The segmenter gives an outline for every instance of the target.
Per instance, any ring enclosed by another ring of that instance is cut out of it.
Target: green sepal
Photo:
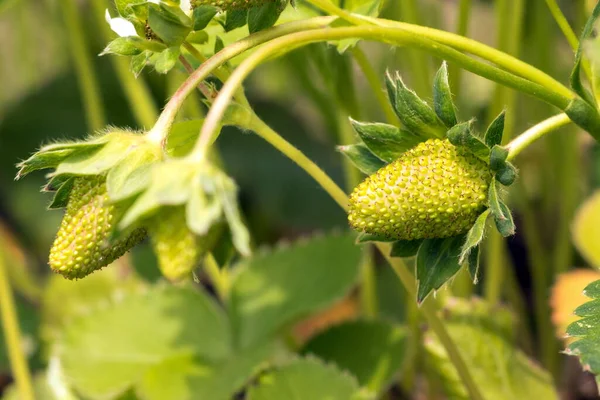
[[[469,122],[460,123],[451,128],[447,132],[447,139],[455,146],[460,146],[465,148],[475,156],[488,164],[490,155],[490,149],[478,137],[474,136],[471,129],[472,121],[467,121]]]
[[[487,129],[484,136],[484,140],[487,146],[491,148],[497,145],[501,145],[504,130],[505,120],[505,115],[506,113],[504,109],[490,124]]]
[[[72,178],[72,176],[68,175],[62,175],[58,176],[55,176],[50,179],[42,189],[43,192],[55,192],[60,189],[61,186],[68,180]]]
[[[248,26],[250,34],[272,27],[275,24],[283,10],[279,1],[272,1],[256,7],[253,7],[248,10]]]
[[[357,236],[356,243],[358,244],[370,242],[393,242],[397,240],[386,236],[379,235],[362,232]]]
[[[385,76],[385,83],[389,101],[392,106],[393,106],[395,112],[396,110],[396,98],[397,86],[389,70],[387,70]]]
[[[370,175],[374,173],[387,164],[383,161],[373,154],[365,144],[359,143],[359,144],[339,146],[336,148],[349,159],[351,163],[364,173]]]
[[[501,146],[497,145],[493,145],[490,152],[489,164],[492,171],[498,171],[505,168],[506,160],[509,153],[507,149]]]
[[[441,121],[449,128],[457,124],[456,110],[454,105],[448,79],[448,72],[447,63],[444,61],[435,76],[433,90],[434,110]]]
[[[460,268],[459,257],[462,245],[465,239],[464,235],[454,236],[454,237],[438,239],[428,239],[423,242],[418,251],[416,259],[416,275],[418,283],[417,294],[417,301],[420,305],[430,292],[438,289],[458,272]]]
[[[201,45],[207,43],[209,39],[209,34],[205,31],[193,31],[189,33],[186,39],[187,42],[193,44],[197,44]]]
[[[74,177],[70,177],[62,183],[62,185],[57,189],[52,201],[48,207],[48,209],[58,209],[67,207],[71,191],[74,185],[75,179]]]
[[[399,118],[404,126],[413,133],[428,138],[443,138],[446,132],[447,128],[428,104],[424,101],[413,91],[407,88],[399,75],[396,73],[396,90],[394,107]]]
[[[149,142],[140,144],[135,151],[130,152],[108,172],[106,180],[107,192],[111,201],[116,202],[121,201],[139,193],[149,185],[151,180],[151,168],[154,163],[161,159],[162,155],[161,148]]]
[[[373,154],[384,161],[391,162],[398,158],[406,151],[420,143],[422,139],[409,132],[388,124],[380,123],[367,123],[356,121],[350,118],[350,122],[360,138]]]
[[[233,245],[241,255],[248,256],[251,254],[250,243],[250,235],[245,225],[242,220],[239,210],[239,205],[237,201],[237,187],[233,181],[227,177],[221,176],[215,179],[216,189],[217,194],[220,198],[223,210],[232,238]]]
[[[105,134],[108,143],[101,147],[92,147],[75,152],[64,160],[57,166],[53,176],[64,174],[83,175],[98,175],[106,172],[127,155],[130,151],[134,150],[145,140],[143,136],[139,134],[117,130],[119,131],[109,132]]]
[[[174,46],[168,48],[160,53],[156,59],[154,63],[154,67],[157,72],[164,74],[168,72],[174,67],[178,60],[180,53],[180,46]]]
[[[168,46],[179,46],[185,39],[191,30],[191,26],[192,22],[178,6],[172,6],[161,2],[159,5],[152,3],[148,4],[148,25],[154,34],[155,34]]]
[[[494,215],[494,219],[498,230],[503,237],[506,237],[514,235],[516,230],[514,222],[510,210],[506,204],[502,202],[500,202],[501,215]]]
[[[595,107],[591,105],[580,97],[572,99],[564,111],[574,123],[589,133],[598,141],[600,141],[600,116]]]
[[[471,228],[468,232],[464,243],[461,249],[459,259],[459,264],[464,264],[473,248],[477,247],[481,242],[483,238],[486,226],[487,219],[490,213],[490,209],[486,209],[482,214],[480,214]]]
[[[502,209],[500,205],[500,198],[498,193],[498,189],[495,180],[491,180],[488,192],[488,204],[490,208],[491,212],[495,218],[502,218],[506,217],[503,214]]]
[[[513,184],[517,176],[517,169],[509,162],[505,162],[499,170],[495,173],[495,179],[503,185],[509,186]]]
[[[194,8],[192,18],[192,25],[194,31],[198,31],[202,30],[207,27],[210,22],[217,13],[219,11],[216,7],[208,5],[201,5]]]
[[[593,96],[583,85],[581,79],[581,66],[584,42],[593,34],[595,21],[600,15],[600,2],[598,2],[594,8],[584,27],[579,39],[579,45],[575,55],[575,62],[570,77],[570,82],[571,88],[589,104],[591,105],[595,105],[595,101]],[[578,125],[578,123],[574,120]],[[584,129],[588,129],[584,127]]]
[[[108,54],[113,54],[125,56],[131,56],[140,54],[142,50],[140,50],[139,46],[135,43],[136,39],[141,41],[141,38],[132,36],[133,37],[119,37],[115,39],[110,42],[99,55],[102,56]]]
[[[105,144],[110,138],[105,134],[93,136],[86,141],[73,142],[55,143],[43,147],[27,159],[17,164],[18,172],[15,179],[19,179],[30,173],[38,170],[55,168],[61,163],[69,157],[80,152],[85,152],[97,149]]]
[[[480,257],[480,246],[475,246],[470,252],[467,259],[468,269],[470,275],[473,283],[477,284],[479,279],[478,277],[479,273]]]
[[[199,134],[200,129],[205,119],[195,119],[193,120],[188,120],[175,123],[171,128],[165,147],[165,150],[170,157],[182,157],[188,154],[192,149]]]
[[[390,253],[390,257],[400,257],[398,258],[412,257],[416,255],[418,251],[424,240],[396,240],[392,245],[392,249]]]
[[[55,168],[65,159],[73,153],[73,150],[67,149],[60,149],[62,150],[42,151],[36,153],[26,160],[25,160],[17,165],[19,169],[15,179],[18,180],[32,172],[38,170]]]
[[[143,51],[141,54],[131,57],[130,64],[130,70],[135,77],[137,78],[148,63],[153,52],[147,51]]]
[[[248,18],[248,9],[241,9],[239,10],[227,10],[226,17],[224,27],[225,31],[228,32],[235,29],[246,25]]]

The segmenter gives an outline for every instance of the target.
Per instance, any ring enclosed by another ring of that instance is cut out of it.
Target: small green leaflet
[[[464,235],[441,239],[429,239],[425,240],[419,249],[416,260],[416,274],[418,282],[417,297],[418,303],[421,303],[431,291],[438,289],[447,281],[457,273],[460,268],[459,259],[460,252],[465,239]]]

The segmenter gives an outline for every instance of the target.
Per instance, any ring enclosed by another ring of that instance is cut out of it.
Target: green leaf
[[[434,109],[437,115],[443,122],[449,128],[457,124],[457,120],[455,108],[452,98],[448,78],[448,74],[447,63],[444,61],[435,76],[434,83],[433,97],[434,101]]]
[[[416,255],[420,247],[424,240],[396,240],[392,245],[392,249],[390,255],[392,257],[398,257],[403,258],[408,257],[412,257]]]
[[[444,312],[439,314],[444,317],[444,324],[464,360],[466,365],[486,400],[531,399],[558,400],[558,396],[553,386],[551,375],[539,367],[517,348],[515,327],[517,326],[512,314],[505,309],[498,306],[491,306],[480,300],[474,299],[470,301],[455,298],[447,300]],[[438,377],[443,390],[449,399],[466,400],[470,398],[438,337],[429,330],[425,336],[424,343],[428,355],[426,361],[427,367]]]
[[[370,175],[374,173],[387,164],[371,152],[365,144],[360,143],[360,144],[340,146],[337,147],[338,151],[342,152],[350,161],[356,167],[365,174]]]
[[[597,3],[586,23],[579,39],[579,45],[575,55],[575,59],[574,66],[571,73],[570,79],[570,83],[573,90],[590,104],[595,104],[593,97],[583,85],[581,79],[581,66],[584,42],[593,34],[594,26],[596,20],[600,14],[600,3]]]
[[[50,276],[42,294],[41,309],[42,320],[40,330],[40,337],[49,345],[55,342],[60,336],[70,321],[79,316],[86,315],[92,310],[104,303],[109,302],[114,296],[143,290],[146,285],[121,261],[117,261],[109,268],[105,268],[89,276],[82,280],[72,281],[55,274]]]
[[[189,399],[191,391],[185,389],[185,380],[194,380],[213,373],[211,366],[231,356],[229,327],[223,311],[205,294],[188,286],[159,286],[145,293],[126,295],[118,304],[111,304],[72,321],[65,327],[58,349],[58,355],[66,376],[75,388],[84,395],[93,399],[112,397],[132,387],[140,389],[145,395],[148,384],[154,389],[160,388],[169,399]],[[163,377],[157,374],[157,370],[176,370],[179,376],[168,375]],[[173,385],[173,378],[179,381],[177,385]]]
[[[320,310],[345,295],[355,282],[361,257],[361,248],[354,244],[354,235],[347,234],[340,236],[331,236],[317,237],[302,241],[267,252],[258,253],[240,263],[237,267],[239,272],[232,284],[229,304],[230,313],[241,349],[246,348],[258,342],[268,340],[283,327],[314,311]]]
[[[577,249],[589,264],[600,269],[600,246],[598,246],[598,238],[600,238],[600,191],[596,191],[593,195],[588,198],[580,207],[576,213],[572,227],[573,241]]]
[[[165,74],[171,70],[177,62],[180,54],[180,46],[173,46],[175,47],[170,47],[160,53],[156,59],[154,65],[156,71],[160,73]]]
[[[193,31],[188,34],[186,41],[192,44],[203,44],[207,42],[208,42],[209,38],[208,34],[204,31]]]
[[[459,264],[463,264],[467,258],[473,248],[477,247],[481,242],[483,238],[486,225],[487,219],[490,213],[490,209],[486,209],[483,213],[480,214],[472,227],[466,235],[466,239],[461,249],[459,260]]]
[[[600,374],[600,279],[588,285],[584,290],[583,294],[592,300],[580,306],[575,310],[575,314],[582,318],[570,324],[566,331],[569,337],[577,337],[577,340],[569,345],[567,350],[567,354],[578,356],[585,370],[590,372],[596,375]],[[596,381],[599,381],[598,376],[596,376]]]
[[[55,194],[51,203],[48,207],[50,209],[57,209],[64,208],[67,206],[70,195],[75,179],[71,177],[65,181],[58,189]]]
[[[193,23],[193,30],[199,31],[207,27],[207,26],[214,16],[217,14],[218,10],[216,7],[209,5],[201,5],[194,8],[193,13],[192,19]]]
[[[486,145],[486,144],[473,134],[471,129],[472,121],[462,123],[458,124],[448,130],[447,135],[449,141],[455,146],[461,146],[465,148],[475,156],[485,162],[489,162],[490,156],[490,150]]]
[[[415,146],[422,141],[422,138],[416,136],[410,132],[403,130],[394,126],[382,123],[366,123],[357,121],[350,119],[351,124],[363,142],[369,149],[374,154],[383,161],[391,162],[400,157],[406,151]]]
[[[491,148],[497,145],[501,145],[504,130],[505,120],[505,116],[506,112],[504,109],[491,123],[488,127],[484,136],[484,140],[487,146]]]
[[[380,393],[392,382],[396,373],[401,366],[405,353],[407,332],[403,327],[382,321],[353,321],[333,327],[310,340],[302,350],[302,354],[313,354],[326,361],[334,363],[341,369],[349,372],[358,379],[359,384],[374,392]]]
[[[115,0],[115,4],[117,11],[118,12],[120,16],[125,17],[130,16],[128,15],[132,14],[132,10],[129,6],[141,2],[138,0]]]
[[[246,25],[248,18],[248,10],[244,9],[242,10],[231,10],[227,11],[225,24],[224,27],[226,33],[240,27]]]
[[[495,179],[503,185],[509,186],[513,184],[517,176],[517,171],[515,167],[509,162],[505,162],[498,170],[495,175]]]
[[[500,208],[504,217],[505,218],[495,216],[495,220],[496,226],[498,230],[503,237],[506,237],[514,235],[516,229],[510,210],[506,204],[500,201]]]
[[[267,373],[260,377],[257,385],[251,387],[247,395],[248,400],[280,400],[284,399],[305,400],[314,400],[318,399],[329,400],[351,400],[359,398],[359,388],[355,378],[340,371],[332,365],[327,365],[316,359],[298,359],[274,371]]]
[[[137,78],[144,68],[148,63],[152,53],[149,51],[145,51],[140,54],[131,58],[130,63],[130,69],[134,76]]]
[[[399,118],[404,126],[410,131],[416,135],[426,138],[444,138],[447,129],[444,124],[426,102],[421,99],[415,92],[407,88],[398,74],[396,76],[396,90],[394,107]]]
[[[248,14],[248,23],[249,33],[255,33],[273,26],[279,17],[282,10],[277,1],[271,1],[260,6],[249,9]]]
[[[160,4],[148,3],[148,25],[154,34],[155,34],[168,46],[178,47],[185,39],[191,30],[192,21],[183,12],[176,4],[172,6],[161,2]]]
[[[421,303],[431,291],[438,289],[447,281],[457,273],[460,268],[459,257],[461,251],[461,247],[465,240],[465,236],[461,235],[448,238],[438,239],[428,239],[423,242],[418,251],[416,259],[416,275],[418,283],[417,294],[417,301]]]

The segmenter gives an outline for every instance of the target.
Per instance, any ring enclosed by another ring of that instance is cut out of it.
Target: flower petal
[[[123,18],[117,17],[119,18],[111,18],[108,8],[105,13],[105,18],[109,25],[111,29],[121,37],[138,36],[134,26],[131,22]]]

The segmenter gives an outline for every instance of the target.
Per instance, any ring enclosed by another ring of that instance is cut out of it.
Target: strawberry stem
[[[561,113],[542,121],[524,132],[509,143],[506,147],[509,151],[507,159],[509,161],[513,159],[536,140],[551,132],[552,132],[572,122],[566,114]]]

